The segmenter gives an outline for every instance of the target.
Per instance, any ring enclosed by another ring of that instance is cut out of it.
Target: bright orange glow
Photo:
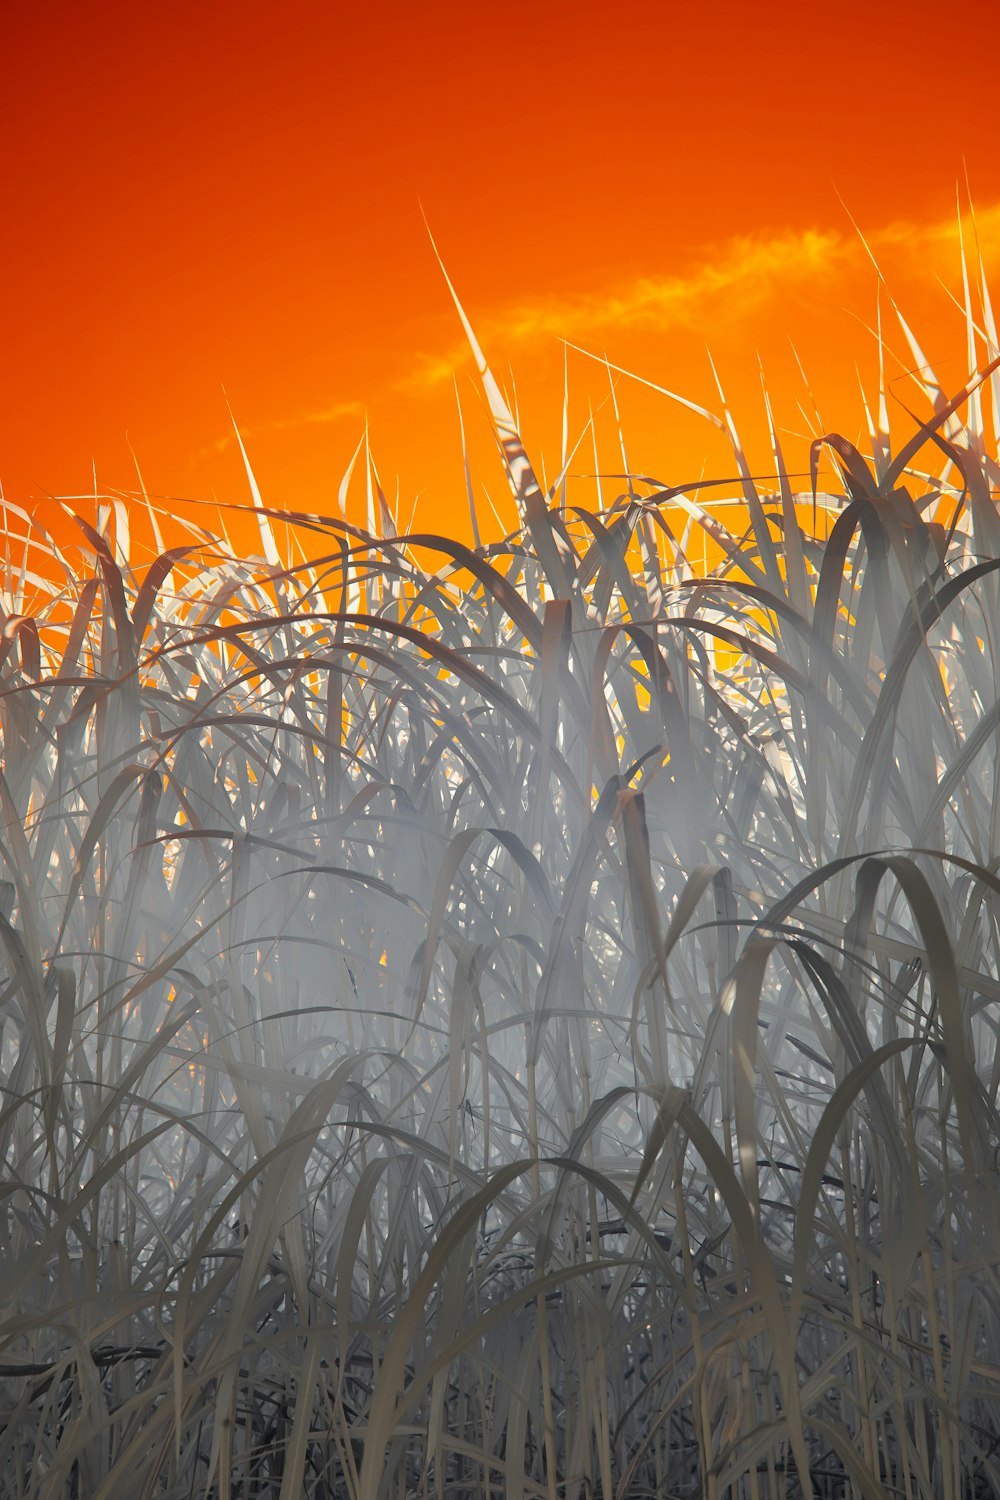
[[[754,468],[770,464],[758,352],[790,468],[806,468],[808,422],[866,441],[858,378],[876,398],[876,274],[846,209],[865,233],[898,303],[946,391],[958,390],[968,373],[963,319],[948,296],[962,294],[955,191],[967,168],[986,274],[1000,275],[1000,158],[985,95],[957,59],[991,59],[1000,39],[997,7],[947,11],[925,3],[680,7],[665,3],[376,6],[205,0],[162,8],[114,3],[7,7],[0,58],[3,97],[0,481],[7,499],[40,512],[60,537],[71,534],[50,497],[139,486],[133,454],[151,495],[245,503],[249,493],[225,400],[230,402],[266,504],[338,515],[337,487],[366,428],[385,497],[401,524],[471,536],[453,376],[458,379],[481,529],[488,536],[515,524],[466,344],[427,236],[420,205],[496,377],[509,388],[512,367],[527,450],[551,483],[562,457],[564,339],[721,413],[706,342]],[[730,446],[703,418],[626,379],[616,390],[629,465],[668,483],[733,472]],[[571,445],[595,406],[599,464],[609,474],[623,470],[606,368],[573,348],[567,353]],[[883,295],[892,420],[910,429],[894,398],[917,399],[903,372],[916,361]],[[349,489],[348,516],[366,521],[363,448]],[[569,502],[597,504],[596,483],[574,480]],[[570,472],[594,471],[589,435]],[[795,361],[798,353],[822,415],[818,418]],[[966,252],[977,252],[966,213]]]

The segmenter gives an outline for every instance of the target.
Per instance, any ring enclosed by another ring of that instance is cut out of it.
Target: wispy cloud
[[[916,254],[929,247],[953,248],[957,246],[959,234],[957,215],[934,222],[919,224],[903,220],[890,223],[872,236],[874,247],[894,245],[911,246]],[[962,227],[967,255],[974,258],[976,236],[985,263],[1000,253],[1000,203],[975,211],[974,217],[968,213],[963,215]]]
[[[540,299],[494,310],[474,321],[481,342],[527,343],[551,336],[578,342],[606,333],[640,329],[661,330],[683,327],[712,328],[723,315],[728,326],[780,298],[831,282],[866,254],[857,233],[810,230],[738,236],[716,246],[707,246],[699,263],[686,273],[645,276],[602,293]],[[866,236],[877,261],[881,252],[890,253],[895,266],[902,260],[924,265],[935,252],[956,247],[958,239],[957,218],[927,223],[896,221]],[[413,371],[397,383],[397,388],[416,395],[449,380],[468,358],[468,346],[458,340],[448,351],[423,357]],[[976,213],[975,225],[984,261],[1000,253],[1000,207],[999,203]],[[964,226],[966,253],[975,256],[972,220],[966,215]]]
[[[296,430],[310,427],[331,425],[348,418],[360,418],[364,416],[364,407],[358,401],[344,401],[327,406],[314,408],[246,425],[239,423],[240,432],[245,442],[266,434]],[[196,451],[190,458],[188,468],[193,467],[204,460],[221,454],[236,446],[236,436],[231,427],[211,443]]]

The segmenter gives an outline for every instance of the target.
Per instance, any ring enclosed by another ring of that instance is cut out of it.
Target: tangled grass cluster
[[[839,436],[818,434],[813,457],[833,453],[843,491],[793,493],[776,439],[774,486],[752,479],[733,431],[745,533],[731,532],[687,489],[635,481],[600,515],[540,490],[500,391],[474,345],[523,526],[505,541],[468,548],[441,536],[397,536],[381,503],[368,527],[254,507],[263,556],[243,561],[201,535],[133,568],[124,497],[102,501],[80,566],[36,528],[21,568],[9,518],[0,691],[0,1162],[0,1492],[8,1500],[341,1500],[540,1500],[840,1496],[944,1500],[1000,1494],[1000,1179],[997,1169],[1000,894],[1000,474],[985,429],[999,430],[998,341],[986,301],[986,369],[950,402],[926,374],[934,416],[894,450],[880,401],[867,458]],[[702,577],[687,564],[692,527],[708,529],[718,562]]]

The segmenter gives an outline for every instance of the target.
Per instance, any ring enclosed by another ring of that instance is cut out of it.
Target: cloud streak
[[[813,229],[736,237],[705,250],[701,261],[687,273],[642,277],[604,293],[530,301],[495,311],[475,321],[482,343],[526,344],[550,337],[578,342],[603,333],[642,330],[659,331],[682,327],[711,328],[723,315],[728,325],[795,291],[832,286],[838,277],[866,256],[858,235]],[[958,248],[957,219],[926,223],[898,220],[866,236],[877,262],[882,251],[891,255],[894,267],[902,262],[923,268],[931,255]],[[442,355],[425,355],[413,371],[397,383],[396,389],[419,395],[448,380],[468,359],[468,345],[458,341]],[[979,248],[986,262],[1000,254],[1000,207],[999,203],[975,214]],[[964,224],[966,254],[974,267],[977,247],[968,215]]]
[[[364,416],[364,407],[360,402],[351,400],[306,410],[244,426],[238,423],[240,433],[244,440],[252,440],[263,435],[303,429],[308,427],[333,425],[348,418],[359,418]],[[236,446],[236,434],[230,429],[209,444],[196,451],[189,460],[188,469],[205,460],[222,454]]]

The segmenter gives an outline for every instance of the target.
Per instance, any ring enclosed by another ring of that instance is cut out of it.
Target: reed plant
[[[8,1500],[446,1500],[738,1500],[800,1495],[941,1500],[1000,1495],[1000,1207],[997,1026],[1000,995],[1000,522],[996,509],[1000,350],[984,284],[982,319],[966,306],[972,377],[951,400],[923,373],[932,417],[890,437],[883,390],[873,405],[868,455],[836,434],[816,433],[812,486],[793,487],[775,435],[773,481],[752,477],[727,411],[736,480],[716,492],[626,475],[600,512],[575,502],[571,462],[543,493],[500,390],[472,340],[521,524],[506,540],[470,547],[431,533],[400,535],[369,469],[369,523],[267,510],[250,476],[261,555],[240,559],[221,530],[191,534],[139,567],[131,534],[149,498],[108,495],[79,527],[82,561],[8,504],[0,678],[0,1493]],[[746,526],[727,529],[708,502],[711,492],[738,500]],[[698,574],[688,560],[703,529],[717,561]]]

